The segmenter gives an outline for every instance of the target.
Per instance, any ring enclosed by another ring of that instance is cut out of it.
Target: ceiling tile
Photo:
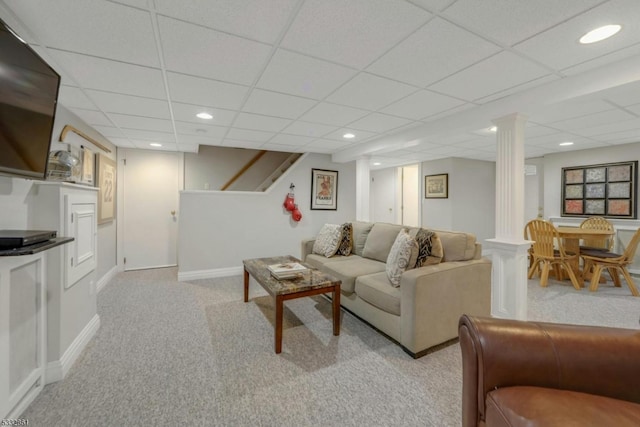
[[[240,148],[253,149],[260,149],[264,143],[260,142],[241,140],[225,139],[222,143],[223,146],[230,147]]]
[[[220,138],[224,137],[228,129],[227,127],[212,125],[201,123],[197,123],[176,121],[175,124],[177,134],[186,135],[192,135],[201,137],[206,138],[215,137]]]
[[[299,118],[302,120],[330,125],[341,126],[363,117],[369,113],[368,111],[345,106],[324,102],[319,103],[302,116]]]
[[[569,101],[545,106],[544,110],[532,112],[529,117],[529,121],[542,124],[557,122],[609,110],[614,109],[612,105],[600,99],[590,99],[592,100]]]
[[[204,77],[248,85],[253,83],[264,66],[271,52],[271,47],[267,45],[173,19],[165,18],[158,18],[164,60],[168,70]]]
[[[100,109],[107,113],[116,113],[150,117],[165,119],[170,119],[170,115],[167,101],[148,98],[138,97],[121,94],[91,90],[87,90],[86,92]]]
[[[415,87],[366,73],[361,73],[347,83],[327,98],[328,101],[373,111],[381,108],[415,91]]]
[[[605,99],[619,106],[629,106],[636,104],[640,101],[640,80],[635,82],[617,86],[608,90],[595,93],[592,97]]]
[[[236,112],[232,110],[220,109],[215,108],[176,102],[171,102],[174,119],[178,121],[197,123],[201,123],[207,125],[211,125],[226,126],[231,124],[236,115]],[[213,119],[200,119],[195,115],[201,112],[206,112],[212,115]]]
[[[86,89],[94,89],[160,99],[167,99],[161,71],[158,69],[128,64],[120,62],[55,50],[48,50],[57,62],[63,63],[66,70],[79,85]]]
[[[351,128],[342,128],[335,131],[324,136],[323,139],[330,139],[340,141],[343,143],[348,144],[357,143],[363,141],[376,135],[375,133],[360,130],[356,130]],[[342,136],[348,133],[354,134],[354,137],[350,139],[347,139]]]
[[[298,135],[290,135],[281,133],[274,136],[269,142],[276,144],[296,146],[301,146],[306,144],[316,139],[315,137],[302,136]]]
[[[131,140],[139,140],[161,142],[175,143],[175,137],[173,133],[169,133],[153,131],[133,129],[122,129],[123,133]]]
[[[119,127],[123,129],[125,128],[147,130],[163,132],[173,132],[173,127],[171,121],[162,119],[153,118],[119,114],[113,113],[107,113],[108,117]]]
[[[491,0],[458,0],[443,13],[457,23],[474,30],[506,45],[510,46],[558,24],[597,5],[602,0],[565,0],[561,1],[553,0],[519,1]]]
[[[414,4],[425,8],[430,11],[439,11],[444,9],[452,3],[457,0],[407,0]]]
[[[269,63],[257,84],[258,87],[284,93],[317,99],[321,99],[325,97],[350,78],[356,74],[355,70],[299,54],[279,49]]]
[[[279,132],[289,124],[291,123],[291,120],[268,116],[246,113],[239,113],[233,125],[234,127],[239,128],[264,131],[273,132]]]
[[[118,147],[129,148],[135,148],[134,144],[127,138],[109,137],[109,141]]]
[[[410,124],[410,120],[378,113],[373,113],[356,121],[349,123],[349,127],[360,130],[363,130],[378,133],[386,132],[396,128]]]
[[[70,110],[83,120],[86,123],[90,125],[113,126],[113,123],[103,113],[99,111],[79,109],[77,108],[71,108]]]
[[[506,50],[496,55],[480,62],[431,86],[430,89],[462,99],[472,101],[512,87],[541,77],[550,73],[546,69]]]
[[[284,152],[297,152],[301,147],[301,146],[277,144],[271,142],[267,142],[260,147],[261,149],[266,150]]]
[[[562,70],[562,74],[569,76],[579,74],[592,69],[610,64],[627,58],[636,56],[640,54],[640,43],[614,51],[609,52],[597,57]]]
[[[451,97],[426,90],[421,90],[412,94],[407,97],[396,102],[381,110],[383,112],[397,116],[417,120],[452,109],[465,103],[465,102]]]
[[[303,136],[306,136],[314,138],[320,137],[336,130],[338,128],[335,126],[331,126],[315,123],[306,122],[302,121],[296,121],[281,131],[284,133]]]
[[[298,117],[314,105],[316,101],[304,98],[287,95],[258,89],[254,89],[242,109],[243,111],[279,117],[294,119]]]
[[[219,145],[222,141],[222,137],[209,136],[189,135],[181,134],[179,133],[177,137],[179,144],[192,144],[215,145]]]
[[[586,135],[593,134],[593,128],[604,125],[607,126],[613,123],[637,119],[637,117],[627,112],[617,109],[615,109],[574,118],[551,123],[549,125],[559,129],[573,131],[581,135]]]
[[[267,132],[251,130],[233,128],[228,131],[227,137],[231,139],[240,140],[262,142],[266,142],[274,136],[274,132]]]
[[[117,128],[112,126],[107,126],[93,125],[92,127],[103,136],[110,139],[114,137],[119,138],[124,138],[125,136],[120,129]]]
[[[54,48],[143,65],[157,67],[159,63],[151,20],[148,12],[111,2],[95,0],[84,0],[79,2],[74,0],[58,0],[54,1],[40,0],[27,1],[15,0],[4,1],[16,14],[29,17],[26,23],[39,40],[46,40],[46,46]]]
[[[186,2],[177,2],[173,0],[154,0],[156,10],[160,13],[212,28],[269,43],[275,42],[282,28],[286,23],[295,7],[297,0],[270,0],[266,2],[262,0],[216,0],[213,6],[211,0],[193,0]]]
[[[429,13],[409,3],[380,0],[306,0],[281,43],[284,47],[314,56],[361,69],[424,23],[431,17]]]
[[[584,136],[597,138],[600,135],[605,135],[614,132],[621,132],[636,129],[640,129],[640,120],[636,117],[629,119],[627,114],[619,112],[611,112],[610,120],[607,120],[606,116],[598,116],[593,122],[587,121],[590,125],[585,126],[584,128],[574,129],[573,132]],[[573,123],[573,125],[577,125],[577,123]]]
[[[167,77],[171,100],[189,104],[196,104],[213,107],[234,109],[239,108],[248,90],[247,87],[230,83],[226,83],[207,79],[168,72]]]
[[[306,145],[305,148],[311,150],[315,152],[326,153],[332,153],[337,150],[348,148],[350,144],[334,140],[322,139],[317,140],[313,141]]]
[[[162,145],[159,147],[154,146],[150,146],[150,141],[140,140],[133,140],[133,145],[134,143],[135,148],[142,149],[152,150],[157,151],[171,151],[173,152],[178,151],[177,144],[168,142],[162,142]]]
[[[616,0],[607,2],[575,18],[569,20],[515,46],[517,50],[555,69],[559,70],[570,67],[640,42],[640,2],[633,0]],[[622,30],[614,36],[601,42],[582,46],[577,40],[587,32],[603,24],[616,23],[622,25]]]
[[[367,71],[423,87],[435,82],[496,53],[500,50],[498,46],[442,19],[436,18],[407,38],[367,68]]]
[[[59,91],[58,102],[68,108],[75,108],[95,110],[96,106],[85,94],[80,88],[69,86],[61,85]]]

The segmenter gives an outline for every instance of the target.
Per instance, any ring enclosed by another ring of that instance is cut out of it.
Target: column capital
[[[528,116],[519,112],[515,112],[492,120],[492,123],[499,127],[501,125],[513,123],[524,123],[528,120]]]

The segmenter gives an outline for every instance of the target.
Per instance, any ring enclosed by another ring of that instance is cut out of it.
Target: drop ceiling
[[[0,0],[0,16],[63,76],[59,102],[117,146],[151,149],[150,142],[162,142],[162,150],[195,152],[202,145],[332,154],[335,161],[349,161],[366,156],[376,168],[448,157],[495,160],[495,134],[488,130],[494,119],[517,112],[527,116],[525,155],[529,158],[557,152],[640,142],[640,0],[257,0]],[[611,23],[622,25],[622,30],[610,39],[590,45],[580,45],[577,40],[592,28]],[[195,117],[202,110],[214,115],[210,121]],[[570,148],[557,145],[563,141],[575,142]],[[345,132],[356,136],[345,140]]]

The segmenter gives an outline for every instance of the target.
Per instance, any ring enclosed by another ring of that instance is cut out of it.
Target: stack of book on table
[[[270,265],[269,264],[268,268],[272,276],[279,280],[288,279],[297,277],[310,269],[301,264],[296,262],[288,262],[286,263],[282,263]]]

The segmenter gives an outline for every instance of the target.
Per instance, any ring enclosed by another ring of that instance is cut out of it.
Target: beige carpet
[[[252,284],[249,303],[242,302],[242,277],[236,277],[178,283],[175,268],[121,273],[98,295],[98,308],[102,325],[95,337],[63,381],[48,385],[23,415],[31,426],[163,426],[188,425],[221,426],[460,426],[461,362],[459,346],[455,344],[416,360],[409,357],[399,347],[353,316],[343,312],[341,336],[332,336],[331,304],[321,297],[299,299],[286,302],[282,354],[273,353],[272,302],[258,285]],[[603,286],[599,292],[575,291],[570,285],[552,281],[546,290],[529,281],[529,314],[532,319],[639,328],[640,298],[632,298],[627,289]]]

